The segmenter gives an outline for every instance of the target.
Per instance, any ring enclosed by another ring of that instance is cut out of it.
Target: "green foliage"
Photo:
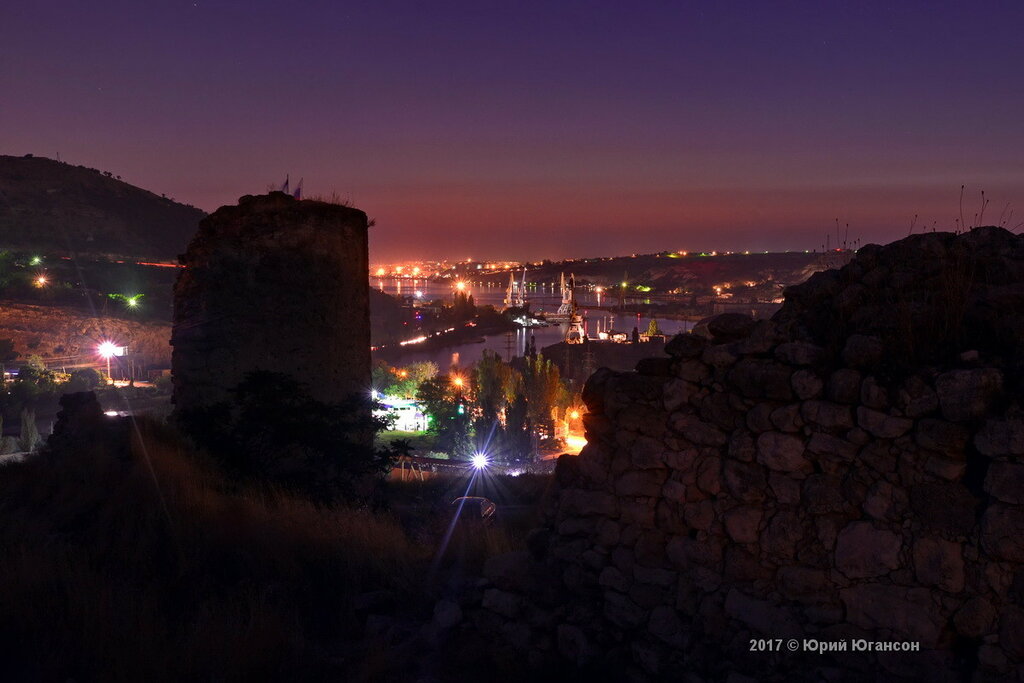
[[[411,399],[415,397],[419,387],[423,382],[436,376],[439,370],[434,362],[417,362],[401,368],[390,367],[385,361],[378,361],[373,368],[371,374],[371,386],[382,395]]]
[[[13,340],[8,338],[9,339],[0,339],[0,364],[4,364],[12,362],[20,355],[15,350],[15,345]]]
[[[253,372],[234,390],[232,402],[179,415],[180,425],[195,441],[236,474],[292,490],[319,502],[343,500],[369,500],[374,492],[374,484],[389,470],[391,460],[400,448],[378,450],[373,447],[373,435],[384,427],[384,421],[373,416],[370,403],[365,397],[355,397],[345,402],[330,405],[312,398],[301,384],[286,375],[265,371]]]
[[[476,316],[476,308],[474,298],[472,294],[461,292],[455,292],[454,301],[451,311],[452,318],[456,321],[463,321],[471,319]]]
[[[92,368],[81,368],[72,372],[68,381],[64,389],[65,393],[69,393],[91,391],[102,385],[102,378],[99,372]]]
[[[21,413],[21,429],[20,436],[18,440],[18,446],[21,452],[32,452],[41,444],[42,440],[36,425],[35,413],[25,408]]]
[[[429,419],[429,430],[435,437],[435,448],[448,452],[456,457],[468,457],[472,450],[470,427],[471,423],[471,407],[470,402],[463,389],[455,387],[450,376],[440,375],[421,383],[416,397]]]
[[[438,375],[439,370],[437,365],[431,361],[421,362],[413,363],[403,368],[407,371],[409,380],[416,388],[425,381]],[[413,392],[410,397],[414,396],[416,392]]]
[[[172,379],[170,375],[159,375],[153,380],[153,384],[156,390],[159,394],[170,394],[173,387]]]
[[[9,384],[7,393],[0,396],[0,409],[9,416],[16,415],[25,408],[32,408],[47,400],[55,400],[57,389],[54,373],[44,369],[42,361],[38,356],[33,356],[28,359],[27,364],[20,367],[18,373],[18,378]]]
[[[505,428],[502,439],[503,449],[507,454],[520,457],[531,453],[532,449],[531,431],[526,398],[521,392],[510,403],[506,412]]]
[[[477,404],[480,410],[481,418],[489,424],[496,419],[514,397],[521,382],[521,376],[512,368],[503,362],[499,354],[489,350],[484,350],[482,359],[476,364],[473,374],[473,386]]]
[[[526,358],[523,376],[523,389],[527,402],[529,420],[535,429],[539,427],[551,432],[553,428],[553,410],[566,407],[571,397],[561,381],[559,368],[541,355]]]

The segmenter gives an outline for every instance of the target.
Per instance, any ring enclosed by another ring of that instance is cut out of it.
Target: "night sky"
[[[284,179],[304,177],[307,194],[339,194],[375,217],[370,258],[550,258],[682,249],[799,249],[819,247],[837,218],[863,241],[886,241],[906,235],[915,212],[920,226],[953,228],[962,183],[968,185],[967,220],[976,212],[981,188],[992,200],[984,222],[995,222],[1008,201],[1024,221],[1024,2],[621,2],[533,0],[514,2],[263,2],[5,1],[0,12],[0,153],[41,155],[111,171],[127,181],[209,210]]]

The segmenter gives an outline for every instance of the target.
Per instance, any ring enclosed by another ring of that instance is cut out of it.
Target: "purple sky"
[[[886,241],[906,235],[915,212],[920,225],[953,228],[962,183],[968,185],[967,220],[976,212],[981,188],[991,199],[985,222],[996,222],[1007,202],[1017,209],[1013,223],[1024,220],[1024,13],[1023,2],[616,2],[586,1],[274,2],[48,1],[3,3],[0,20],[0,153],[34,153],[115,172],[129,182],[210,210],[283,179],[304,177],[307,194],[339,194],[375,217],[370,258],[549,258],[681,249],[800,249],[820,246],[837,217],[864,241]]]

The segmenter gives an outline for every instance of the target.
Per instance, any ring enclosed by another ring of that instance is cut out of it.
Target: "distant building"
[[[598,339],[605,341],[610,341],[618,343],[627,343],[630,341],[628,333],[620,331],[609,330],[607,331],[602,331],[598,332]]]
[[[417,432],[426,430],[428,426],[428,419],[416,400],[385,396],[378,396],[377,400],[381,407],[374,410],[374,416],[393,418],[393,423],[389,430]]]

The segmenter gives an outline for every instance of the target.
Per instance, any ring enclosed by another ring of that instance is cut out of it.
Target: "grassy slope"
[[[303,671],[311,678],[359,675],[359,666],[339,655],[360,626],[353,604],[353,597],[377,588],[410,593],[427,552],[409,541],[393,518],[350,510],[324,510],[285,495],[272,496],[232,486],[185,456],[174,437],[159,427],[144,424],[141,436],[133,438],[130,457],[121,460],[97,449],[84,449],[71,457],[45,456],[0,470],[0,597],[0,661],[10,677],[37,680],[113,680],[192,679],[220,671],[239,679]]]
[[[21,464],[0,467],[0,670],[2,680],[366,680],[404,680],[423,667],[449,669],[444,680],[459,680],[474,667],[454,664],[452,651],[428,651],[414,639],[397,646],[390,636],[373,636],[366,624],[371,611],[415,629],[431,619],[433,602],[459,582],[477,576],[487,556],[520,548],[551,478],[525,478],[483,481],[473,492],[499,500],[501,524],[489,528],[471,523],[457,525],[436,574],[430,569],[452,517],[451,497],[465,493],[466,480],[446,479],[388,485],[394,513],[319,508],[294,497],[257,490],[227,481],[197,460],[168,428],[143,419],[130,441],[119,456],[111,443],[78,443],[72,453],[42,455]],[[366,607],[366,595],[390,595],[388,605]]]

